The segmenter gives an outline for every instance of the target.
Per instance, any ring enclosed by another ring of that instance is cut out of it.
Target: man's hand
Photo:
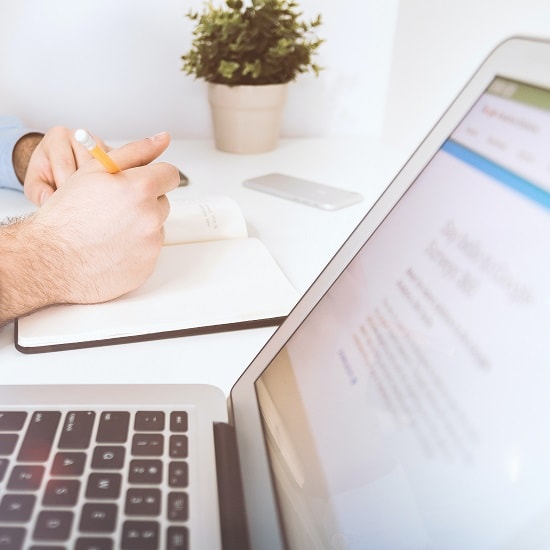
[[[0,228],[0,323],[45,306],[58,303],[92,303],[104,301],[117,297],[140,286],[152,274],[164,239],[163,225],[169,212],[169,202],[164,194],[178,186],[179,174],[175,167],[165,163],[149,164],[165,150],[169,143],[169,135],[164,133],[151,138],[131,143],[109,153],[122,171],[117,174],[108,174],[95,158],[83,163],[81,168],[66,180],[39,210],[24,220]]]
[[[38,134],[30,134],[21,138],[14,151],[14,165],[17,175],[24,184],[25,195],[33,202],[38,205],[42,205],[53,194],[56,189],[60,188],[75,171],[83,164],[92,158],[90,153],[75,140],[73,131],[67,128],[59,126],[51,129],[36,143]],[[25,159],[22,155],[25,150],[22,145],[20,153],[17,148],[27,140],[27,145],[31,145],[34,136],[35,148],[27,159],[26,170],[21,174],[17,172],[17,165],[23,168]],[[96,143],[105,148],[103,142],[96,138]]]

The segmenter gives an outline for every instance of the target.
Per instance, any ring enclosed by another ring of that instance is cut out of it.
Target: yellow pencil
[[[84,129],[75,130],[74,138],[87,149],[88,149],[95,159],[99,161],[109,173],[114,174],[120,172],[120,169],[107,153],[98,146],[92,136]]]

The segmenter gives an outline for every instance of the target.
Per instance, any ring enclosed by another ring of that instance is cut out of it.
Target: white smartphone
[[[244,181],[243,185],[250,188],[283,198],[299,202],[325,210],[336,210],[359,202],[364,199],[359,193],[334,187],[316,182],[287,175],[278,173],[272,173],[252,178]]]

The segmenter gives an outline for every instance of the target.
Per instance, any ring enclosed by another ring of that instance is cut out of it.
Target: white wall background
[[[0,4],[0,112],[19,115],[25,122],[42,130],[57,123],[72,127],[83,126],[110,139],[138,137],[166,129],[176,138],[212,136],[204,83],[182,74],[180,56],[190,47],[191,23],[185,16],[189,8],[200,8],[203,0],[4,0]],[[306,18],[321,12],[325,22],[319,34],[327,39],[317,61],[326,68],[319,79],[304,74],[291,87],[283,127],[284,136],[388,135],[404,153],[412,150],[441,114],[488,52],[500,41],[511,34],[527,34],[550,37],[550,0],[315,0],[299,0]]]
[[[176,138],[211,136],[211,125],[204,83],[182,73],[180,56],[188,49],[191,39],[191,22],[184,16],[190,8],[201,8],[201,0],[3,0],[0,4],[0,113],[17,115],[34,128],[44,129],[56,124],[72,127],[86,126],[93,132],[111,139],[125,139],[167,130]],[[306,19],[322,12],[325,21],[318,34],[327,39],[316,61],[326,68],[318,79],[304,74],[291,86],[283,127],[283,136],[378,135],[382,127],[396,12],[397,0],[299,0]]]
[[[395,38],[387,99],[384,132],[406,156],[412,151],[431,128],[490,51],[500,42],[511,35],[529,35],[550,39],[550,0],[401,0],[396,21]]]

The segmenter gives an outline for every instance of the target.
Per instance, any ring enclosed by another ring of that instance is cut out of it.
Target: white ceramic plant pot
[[[208,88],[208,95],[211,108],[216,148],[223,151],[242,154],[267,152],[276,148],[280,132],[283,111],[287,96],[288,84],[227,86],[229,85],[209,83]]]

